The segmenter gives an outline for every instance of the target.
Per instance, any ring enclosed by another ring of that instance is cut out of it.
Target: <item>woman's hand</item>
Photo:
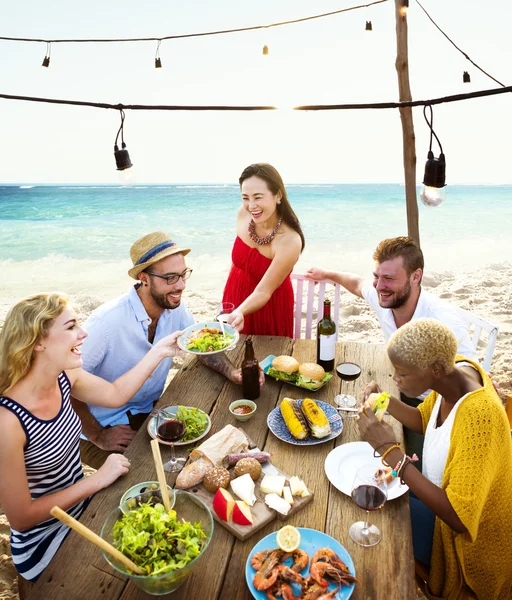
[[[357,421],[361,435],[374,449],[378,449],[384,451],[386,444],[390,446],[396,442],[396,437],[391,426],[384,422],[378,420],[372,410],[368,407],[363,406],[359,413]]]
[[[180,348],[177,344],[177,340],[183,333],[183,331],[176,331],[158,341],[153,347],[157,349],[162,352],[162,358],[165,358],[175,356],[180,352]]]
[[[226,317],[226,322],[239,332],[241,332],[244,326],[244,315],[236,309]]]
[[[100,489],[107,487],[121,476],[129,472],[130,462],[123,454],[112,454],[107,457],[105,462],[92,477],[99,479]]]
[[[361,399],[364,403],[368,398],[371,393],[377,393],[381,394],[382,390],[379,385],[374,381],[369,382],[371,383],[366,384],[363,388],[361,395]]]

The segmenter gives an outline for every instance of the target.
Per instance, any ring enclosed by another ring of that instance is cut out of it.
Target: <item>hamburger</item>
[[[295,358],[285,355],[275,357],[272,361],[272,365],[268,371],[268,375],[269,375],[278,379],[295,383],[299,374],[299,363]]]
[[[325,376],[325,370],[319,365],[315,363],[302,363],[299,367],[299,374],[297,380],[297,385],[312,390],[318,389],[323,384]]]
[[[375,393],[370,394],[367,399],[364,403],[363,408],[367,408],[368,407],[372,410],[379,421],[382,421],[384,415],[387,409],[390,399],[390,395],[385,392],[379,393],[381,394]]]

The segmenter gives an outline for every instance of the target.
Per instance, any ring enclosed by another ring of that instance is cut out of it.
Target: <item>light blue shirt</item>
[[[89,332],[82,346],[83,369],[106,380],[112,382],[132,368],[142,359],[153,346],[148,340],[148,327],[151,321],[134,287],[128,293],[101,306],[92,313],[84,324],[84,328]],[[128,424],[128,410],[133,414],[151,412],[154,402],[161,396],[172,361],[171,356],[162,361],[128,403],[119,408],[109,408],[92,405],[88,405],[92,414],[103,427],[110,425]],[[165,309],[158,320],[154,339],[154,343],[174,332],[183,329],[196,322],[190,311],[182,301],[177,309]]]

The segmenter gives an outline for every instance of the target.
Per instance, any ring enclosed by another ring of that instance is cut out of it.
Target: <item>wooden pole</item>
[[[403,139],[403,156],[405,183],[407,217],[408,235],[420,244],[418,207],[416,193],[416,162],[415,139],[412,110],[411,106],[399,109],[401,118]],[[404,0],[395,0],[396,21],[397,55],[395,65],[398,77],[399,101],[412,101],[409,78],[408,61],[408,32],[406,10],[403,6]]]

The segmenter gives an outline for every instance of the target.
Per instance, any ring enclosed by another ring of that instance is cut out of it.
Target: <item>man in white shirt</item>
[[[456,336],[458,343],[458,353],[476,361],[476,353],[472,346],[469,329],[454,307],[447,302],[436,297],[420,288],[424,267],[424,259],[422,251],[413,239],[406,237],[384,239],[377,247],[373,255],[374,263],[373,282],[367,281],[362,277],[348,272],[336,272],[314,267],[305,272],[306,278],[317,281],[327,279],[337,282],[354,295],[364,299],[375,311],[386,340],[400,327],[411,320],[421,318],[434,318],[448,326]],[[405,436],[409,452],[415,452],[420,455],[424,437],[405,429]],[[401,398],[405,403],[416,407],[423,399],[410,399],[401,394]]]
[[[102,305],[91,314],[83,326],[89,333],[82,346],[83,369],[109,381],[113,381],[138,363],[159,339],[195,323],[195,319],[182,299],[187,280],[193,271],[186,266],[185,256],[191,251],[187,248],[181,248],[166,233],[154,232],[142,237],[133,244],[129,252],[134,266],[127,273],[138,282],[127,293]],[[79,402],[72,403],[82,422],[83,434],[81,442],[81,459],[91,467],[98,468],[110,453],[124,451],[148,416],[163,390],[168,373],[172,363],[172,358],[164,359],[131,400],[123,406],[115,409],[89,405]],[[224,353],[199,358],[209,367],[221,373],[235,383],[241,384],[241,369],[235,367]],[[260,385],[265,377],[261,372]]]

